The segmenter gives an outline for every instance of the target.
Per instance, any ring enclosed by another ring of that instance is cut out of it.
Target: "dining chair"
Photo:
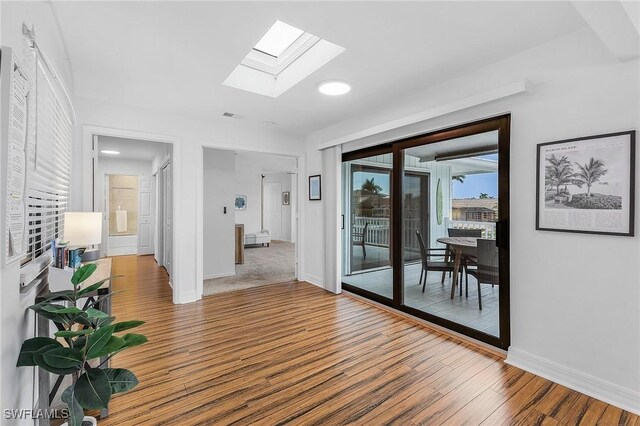
[[[476,267],[468,269],[466,279],[468,282],[468,274],[473,276],[477,279],[479,310],[482,310],[481,289],[481,284],[486,284],[499,285],[499,252],[495,240],[487,239],[478,239],[477,244],[477,260]]]
[[[453,228],[448,228],[448,237],[461,237],[482,238],[482,229],[475,229]],[[462,270],[466,272],[469,266],[475,266],[475,259],[471,257],[467,256],[463,256],[461,260]],[[465,297],[468,297],[468,285],[466,284],[467,280],[465,282]],[[462,288],[460,285],[460,295],[462,295]],[[444,282],[444,274],[443,272],[442,282]]]
[[[422,267],[419,283],[418,285],[423,284],[422,292],[425,292],[428,271],[452,272],[454,269],[454,263],[450,261],[451,257],[448,249],[444,248],[437,248],[427,249],[421,234],[419,231],[416,231],[421,253]],[[434,257],[444,258],[444,261],[439,261],[429,260]]]
[[[363,251],[363,259],[366,259],[366,250],[365,243],[367,232],[368,226],[368,222],[365,222],[363,229],[361,233],[354,232],[353,235],[353,244],[361,246]]]

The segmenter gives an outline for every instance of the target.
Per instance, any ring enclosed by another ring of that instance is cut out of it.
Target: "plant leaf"
[[[37,351],[33,354],[33,358],[37,366],[49,372],[54,373],[60,375],[64,375],[73,373],[80,370],[80,365],[73,367],[65,368],[61,368],[50,365],[44,360],[44,353],[50,350],[59,348],[55,345],[47,345]]]
[[[66,314],[72,314],[76,315],[82,312],[82,310],[74,306],[70,307],[62,307],[59,305],[48,304],[42,306],[42,309],[48,312],[49,312],[61,315]]]
[[[93,326],[93,324],[88,317],[87,313],[83,311],[77,315],[72,318],[72,321],[76,323],[81,324],[87,327],[89,327]]]
[[[75,385],[75,397],[83,408],[88,409],[100,409],[107,408],[111,395],[111,386],[108,378],[104,370],[99,368],[89,368],[84,375],[79,377]]]
[[[79,268],[74,274],[71,279],[72,284],[75,286],[81,283],[90,277],[97,268],[97,265],[93,264],[86,264]]]
[[[90,356],[88,354],[87,358],[90,359],[97,358],[108,355],[112,353],[117,351],[124,346],[126,342],[123,338],[116,336],[112,335],[109,340],[103,348],[99,352],[95,353]]]
[[[126,369],[121,369],[105,368],[104,370],[109,380],[111,387],[112,394],[119,393],[128,391],[135,387],[139,382],[135,375],[130,371]]]
[[[100,310],[91,307],[86,310],[86,312],[89,318],[107,318],[108,314]]]
[[[40,349],[46,346],[57,347],[63,347],[60,343],[53,339],[44,337],[35,337],[24,341],[21,348],[16,367],[27,366],[37,366],[33,358],[33,354]]]
[[[44,301],[58,300],[62,299],[63,300],[73,301],[74,300],[73,295],[73,291],[71,290],[62,290],[60,291],[52,292],[48,294],[44,297]]]
[[[116,332],[120,332],[126,330],[137,327],[145,323],[145,321],[135,320],[129,320],[131,321],[126,321],[113,324],[114,326],[114,333]]]
[[[69,412],[69,416],[68,421],[69,426],[82,426],[82,422],[84,418],[84,411],[82,407],[75,397],[75,385],[71,385],[63,392],[61,397],[62,401],[66,403],[68,407]]]
[[[102,327],[94,331],[94,333],[88,337],[88,341],[87,358],[95,358],[97,353],[99,353],[107,343],[111,337],[113,333],[114,328],[113,324],[108,326]]]
[[[88,329],[83,329],[75,331],[69,330],[57,331],[59,332],[54,333],[54,336],[58,337],[67,338],[71,338],[80,336],[88,334],[93,332],[94,330],[91,328],[86,328]]]
[[[124,347],[122,348],[128,348],[144,344],[148,341],[147,337],[141,334],[129,333],[130,334],[125,334],[122,338],[124,339],[126,343]]]
[[[55,323],[65,325],[69,322],[69,318],[63,315],[47,311],[47,310],[43,309],[44,304],[38,304],[28,307],[32,310],[45,318],[52,320]],[[61,304],[57,306],[62,307]]]
[[[80,350],[66,347],[60,347],[58,348],[50,349],[42,354],[43,360],[50,366],[57,368],[64,369],[68,368],[79,367],[83,358],[81,351]]]
[[[114,275],[109,277],[90,285],[85,288],[77,292],[78,297],[79,297],[85,294],[90,293],[100,288],[105,282],[122,276],[123,275]]]

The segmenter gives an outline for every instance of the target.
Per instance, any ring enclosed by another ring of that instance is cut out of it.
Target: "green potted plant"
[[[102,368],[105,363],[115,355],[126,349],[146,343],[146,336],[134,333],[116,334],[142,325],[144,321],[135,320],[115,323],[115,318],[95,308],[96,304],[115,293],[99,296],[83,309],[77,308],[77,301],[100,288],[111,277],[83,288],[81,284],[88,279],[96,269],[96,265],[88,264],[79,268],[72,277],[71,282],[74,289],[52,292],[39,302],[29,307],[37,314],[54,322],[60,330],[53,334],[57,338],[37,337],[25,340],[22,345],[16,367],[35,366],[57,375],[72,375],[72,383],[62,394],[62,401],[68,405],[68,422],[69,426],[81,426],[84,418],[84,409],[106,409],[113,394],[129,391],[138,384],[137,378],[131,371],[121,368]],[[68,307],[55,302],[60,301],[70,302]]]

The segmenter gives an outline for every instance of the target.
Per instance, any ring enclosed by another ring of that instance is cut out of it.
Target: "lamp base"
[[[100,257],[100,253],[99,249],[86,249],[82,255],[82,262],[90,262],[98,260]]]

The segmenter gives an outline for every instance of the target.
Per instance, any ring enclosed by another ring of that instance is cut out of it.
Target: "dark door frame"
[[[345,283],[341,284],[344,289],[411,315],[506,350],[510,344],[509,239],[509,195],[510,114],[505,114],[400,140],[379,146],[343,154],[343,162],[385,153],[394,152],[391,185],[391,231],[392,265],[403,265],[402,236],[402,199],[404,168],[404,149],[492,131],[498,131],[498,208],[499,220],[496,224],[496,244],[499,248],[499,271],[500,277],[499,320],[500,336],[494,336],[483,332],[408,306],[403,303],[404,290],[403,279],[403,267],[393,267],[393,300]]]

